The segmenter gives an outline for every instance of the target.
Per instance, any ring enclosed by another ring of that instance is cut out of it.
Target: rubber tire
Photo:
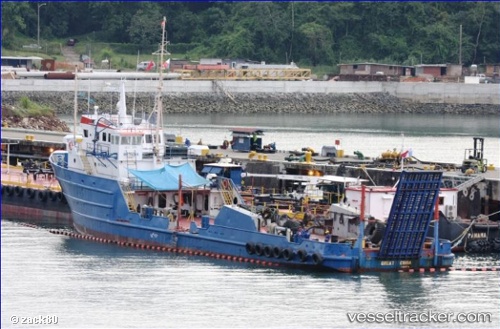
[[[12,196],[14,192],[14,188],[11,186],[5,186],[5,191],[8,196]]]
[[[371,223],[366,226],[365,231],[365,236],[374,244],[378,244],[382,239],[384,235],[385,231],[385,224],[384,224],[376,222],[375,223]]]
[[[287,248],[283,250],[282,254],[285,259],[289,261],[291,261],[293,258],[294,257],[294,253],[292,249],[288,248]]]
[[[273,252],[271,247],[269,246],[265,246],[264,248],[264,252],[265,256],[270,258],[271,257],[273,256]]]
[[[302,249],[301,249],[299,250],[298,250],[297,254],[301,262],[305,262],[306,261],[308,256],[306,251]]]
[[[22,197],[24,194],[24,188],[20,187],[21,186],[17,186],[13,189],[15,190],[15,194],[19,197]]]
[[[272,254],[274,258],[280,258],[282,255],[283,250],[280,248],[276,246],[272,248]]]
[[[253,254],[256,252],[255,245],[254,243],[248,242],[247,244],[246,242],[245,248],[248,254],[252,255]]]
[[[41,191],[38,191],[38,199],[41,201],[46,202],[48,197],[47,191],[43,190],[39,190]]]
[[[264,248],[262,244],[256,244],[255,249],[256,254],[260,256],[262,256],[264,252]]]
[[[36,191],[30,188],[28,188],[27,191],[27,196],[31,199],[33,199],[36,195]]]
[[[323,256],[317,252],[312,255],[313,262],[317,265],[321,265],[323,261]]]

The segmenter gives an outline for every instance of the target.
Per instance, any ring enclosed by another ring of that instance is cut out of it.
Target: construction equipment
[[[473,149],[465,149],[465,153],[461,168],[462,173],[475,173],[473,174],[481,173],[485,173],[487,170],[487,159],[483,158],[484,152],[484,138],[480,137],[473,137]]]

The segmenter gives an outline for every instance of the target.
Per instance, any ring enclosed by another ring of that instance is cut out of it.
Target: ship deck
[[[1,181],[2,185],[18,186],[26,188],[39,189],[49,189],[58,192],[62,190],[58,182],[55,178],[53,174],[38,174],[36,175],[23,173],[23,166],[12,166],[2,163],[1,172]]]
[[[356,171],[356,177],[360,175],[360,170],[366,172],[368,177],[372,177],[376,180],[375,185],[383,185],[389,176],[401,169],[383,165],[375,165],[359,160],[353,156],[347,156],[336,159],[336,163],[329,163],[329,161],[315,161],[315,156],[311,162],[291,161],[284,160],[290,155],[290,151],[278,150],[274,153],[259,153],[234,151],[230,149],[210,149],[209,156],[195,156],[197,162],[203,163],[214,162],[221,158],[230,158],[248,168],[247,164],[255,168],[260,165],[261,171],[256,173],[270,174],[263,169],[269,167],[261,164],[277,165],[288,170],[301,171],[310,169],[320,171],[324,174],[333,174],[337,172],[339,166],[342,165],[349,170]],[[48,159],[51,150],[64,148],[62,138],[69,133],[9,128],[2,128],[2,144],[15,144],[36,147],[39,160],[44,161]],[[444,180],[448,177],[452,180],[456,178],[466,179],[467,177],[458,170],[459,164],[434,163],[430,161],[409,164],[405,166],[405,170],[431,170],[440,166],[444,172]],[[492,195],[489,195],[489,201],[500,202],[500,169],[490,166],[485,173],[481,174],[491,187]],[[21,154],[2,152],[4,158],[10,156],[10,164]],[[13,182],[20,181],[14,178]],[[42,186],[48,184],[44,182]]]

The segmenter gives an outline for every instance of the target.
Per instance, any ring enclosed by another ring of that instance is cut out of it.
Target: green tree
[[[333,53],[332,52],[333,39],[331,31],[325,26],[315,23],[306,23],[301,25],[298,30],[305,43],[303,50],[304,55],[310,59],[311,66],[315,66],[321,63],[327,63],[331,61]]]
[[[245,29],[241,27],[236,27],[233,33],[229,34],[225,34],[219,37],[215,38],[213,48],[214,46],[215,51],[214,55],[218,57],[229,57],[250,58],[254,48],[254,46],[251,40],[250,33]]]
[[[500,2],[494,2],[252,2],[114,2],[89,1],[85,2],[49,2],[41,9],[40,22],[40,33],[42,40],[76,38],[106,43],[138,43],[143,50],[156,49],[160,36],[157,30],[162,17],[166,15],[168,39],[174,49],[176,44],[196,60],[202,57],[241,57],[270,63],[295,61],[300,65],[333,65],[340,62],[371,60],[389,63],[417,64],[422,57],[423,63],[458,63],[462,48],[462,62],[466,65],[484,62],[495,63],[500,62]],[[37,34],[37,2],[13,2],[2,2],[2,46],[17,49],[26,38],[34,39]],[[460,25],[462,25],[462,44],[459,40]]]
[[[129,39],[132,43],[139,44],[143,49],[152,47],[152,45],[157,45],[161,43],[161,23],[163,19],[162,15],[155,9],[150,7],[143,10],[139,9],[133,17],[127,30],[129,35]]]
[[[25,20],[27,11],[32,11],[27,2],[18,3],[12,2],[1,2],[2,13],[1,14],[2,20],[1,24],[2,28],[2,47],[7,47],[12,46],[16,33],[25,33],[26,31],[27,25]]]

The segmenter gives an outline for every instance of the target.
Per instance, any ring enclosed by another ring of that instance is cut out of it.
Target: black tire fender
[[[282,255],[282,249],[276,246],[272,248],[272,253],[273,257],[278,258],[280,258]]]
[[[500,238],[495,238],[492,242],[492,246],[493,252],[500,252]]]
[[[269,246],[265,246],[264,249],[264,253],[266,257],[272,257],[273,255],[272,248]]]
[[[370,223],[366,226],[365,231],[365,236],[374,244],[378,244],[382,239],[384,235],[386,227],[384,223],[376,222],[374,223]]]
[[[301,262],[305,262],[306,261],[308,256],[306,251],[302,249],[300,249],[299,251],[298,249],[297,255],[299,258]]]
[[[51,191],[49,191],[48,194],[48,199],[49,197],[52,201],[56,201],[57,197],[57,192]]]
[[[38,191],[38,196],[39,200],[43,201],[43,202],[47,201],[48,194],[47,191],[43,190],[39,190],[41,191]]]
[[[255,253],[256,251],[255,244],[250,242],[248,242],[247,244],[246,242],[245,248],[247,253],[251,255]]]
[[[293,259],[294,255],[294,253],[292,249],[288,248],[287,248],[283,250],[282,254],[285,259],[289,261]]]
[[[26,192],[28,197],[31,199],[33,199],[36,195],[35,189],[34,191],[32,188],[28,188]]]
[[[255,251],[257,255],[262,256],[264,252],[264,248],[262,244],[256,244],[255,247]]]
[[[312,255],[313,262],[317,265],[321,265],[323,261],[323,256],[318,252],[317,252]]]
[[[12,196],[14,192],[14,188],[11,186],[5,186],[5,191],[7,195]]]
[[[21,186],[17,186],[13,189],[15,190],[15,194],[20,197],[22,197],[24,193],[24,188],[20,187]]]

